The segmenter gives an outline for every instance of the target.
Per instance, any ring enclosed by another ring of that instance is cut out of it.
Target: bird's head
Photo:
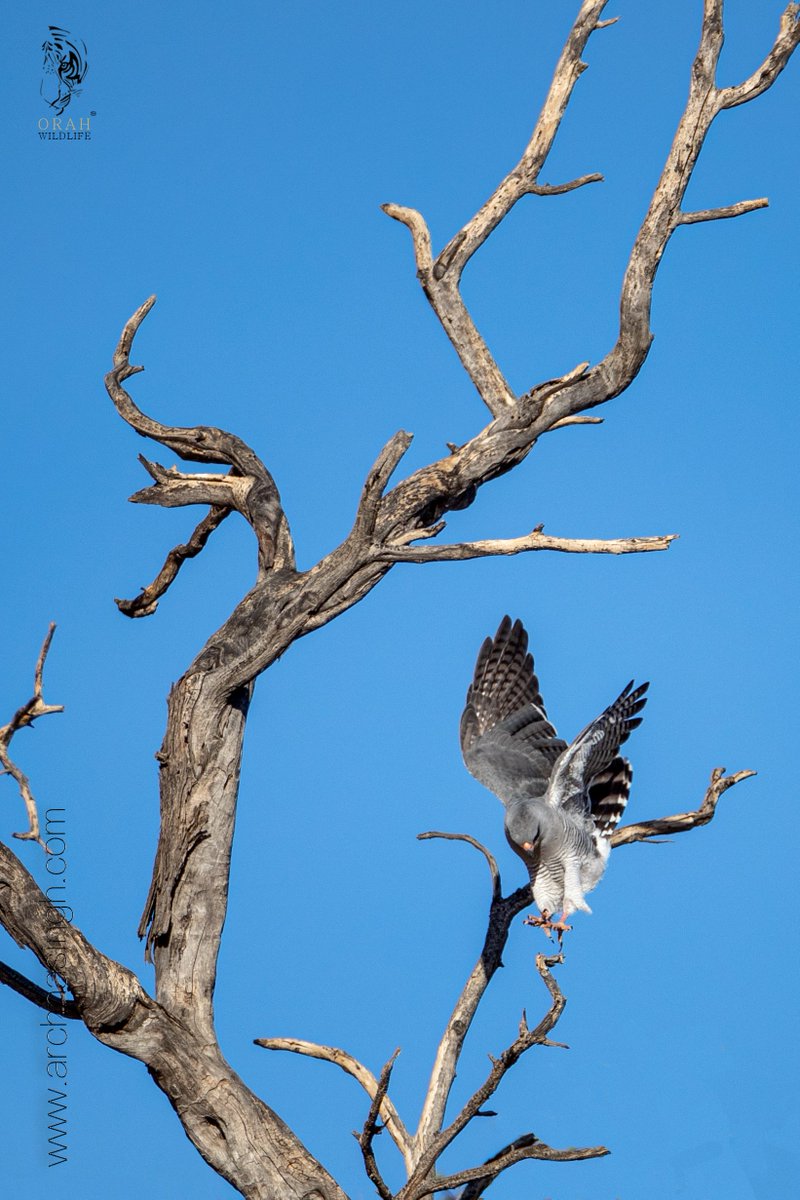
[[[545,815],[541,802],[529,800],[522,800],[508,806],[506,816],[506,832],[513,847],[530,855],[535,853],[538,845],[545,832]]]

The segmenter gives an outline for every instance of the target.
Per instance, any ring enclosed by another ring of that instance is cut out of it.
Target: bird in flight
[[[528,920],[562,936],[570,913],[579,910],[590,912],[584,895],[596,886],[604,873],[610,850],[610,839],[627,803],[632,777],[631,763],[619,755],[619,748],[641,722],[648,682],[634,689],[632,680],[615,701],[567,746],[547,717],[524,626],[505,615],[494,638],[487,638],[481,647],[460,724],[460,739],[465,764],[473,776],[498,796],[506,807],[505,832],[511,848],[524,860],[530,874],[533,896],[542,916]],[[561,909],[561,918],[552,918]]]

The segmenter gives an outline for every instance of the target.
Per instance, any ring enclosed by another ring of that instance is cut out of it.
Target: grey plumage
[[[480,650],[460,725],[462,753],[468,770],[506,805],[505,831],[510,844],[528,866],[535,901],[547,919],[560,909],[564,917],[576,909],[590,911],[583,896],[602,878],[610,848],[609,840],[627,803],[632,777],[631,764],[617,752],[640,721],[648,683],[635,689],[631,681],[617,699],[569,744],[560,738],[547,715],[523,625],[504,616],[494,639],[487,638]]]

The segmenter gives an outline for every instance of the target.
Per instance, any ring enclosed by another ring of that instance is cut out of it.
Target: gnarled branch
[[[392,474],[410,446],[413,435],[402,430],[394,434],[384,447],[372,467],[364,484],[351,537],[356,543],[371,545],[384,493]]]
[[[742,770],[729,776],[725,776],[725,768],[719,767],[712,770],[710,782],[700,807],[696,810],[638,823],[621,826],[613,834],[611,840],[612,847],[648,840],[670,834],[684,832],[709,823],[714,817],[717,805],[722,796],[729,788],[746,779],[755,776],[756,772],[752,770]]]
[[[276,484],[263,462],[241,438],[212,426],[178,427],[164,425],[145,414],[134,402],[122,384],[129,377],[142,371],[142,367],[130,365],[130,356],[137,331],[155,303],[157,297],[151,296],[131,317],[124,327],[114,354],[112,370],[105,377],[106,388],[120,416],[139,434],[163,444],[188,461],[228,465],[232,474],[248,481],[246,505],[239,509],[254,528],[259,548],[259,566],[262,571],[294,564],[292,540]],[[141,492],[134,498],[139,502],[165,503],[151,494],[145,500]],[[213,504],[220,502],[216,492],[207,502]],[[191,503],[204,501],[183,499],[180,503]],[[163,495],[170,496],[170,489],[165,485]]]
[[[129,363],[135,337],[143,321],[156,303],[156,296],[152,295],[142,304],[125,324],[113,357],[113,368],[105,377],[107,390],[120,415],[140,435],[161,443],[189,461],[222,464],[234,467],[243,475],[254,475],[271,482],[271,476],[257,455],[237,436],[215,427],[206,426],[176,427],[165,425],[152,419],[139,408],[121,385],[127,378],[144,370],[142,366],[135,366]]]

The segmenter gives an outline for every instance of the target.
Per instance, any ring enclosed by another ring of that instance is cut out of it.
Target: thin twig
[[[594,425],[604,423],[604,418],[581,415],[571,415],[563,418],[553,424],[547,432],[554,430],[574,425],[583,425],[590,424]]]
[[[11,759],[8,748],[16,732],[31,725],[39,717],[64,711],[63,705],[50,705],[43,702],[42,694],[44,666],[56,627],[55,623],[51,623],[38,656],[34,676],[34,694],[13,715],[10,722],[0,728],[0,763],[3,773],[10,775],[16,782],[25,805],[30,827],[26,832],[16,832],[12,835],[19,840],[34,840],[47,851],[46,845],[41,836],[37,804],[33,795],[28,777]]]
[[[607,1156],[610,1152],[606,1146],[554,1148],[539,1140],[533,1133],[522,1137],[512,1144],[514,1148],[478,1167],[421,1182],[408,1195],[408,1200],[418,1200],[437,1191],[451,1190],[474,1181],[483,1181],[483,1189],[500,1174],[517,1163],[530,1159],[543,1161],[558,1162],[582,1161]],[[405,1190],[398,1195],[406,1200]],[[480,1191],[471,1195],[481,1195]]]
[[[501,883],[499,871],[496,860],[487,848],[475,838],[467,834],[436,831],[427,831],[417,835],[417,840],[441,839],[446,840],[456,840],[465,842],[479,851],[487,861],[492,879],[493,895],[499,898],[501,890]]]
[[[4,984],[32,1003],[50,1013],[55,1013],[67,1019],[80,1019],[81,1014],[75,1001],[66,997],[63,993],[56,994],[41,987],[3,962],[0,962],[0,983]]]
[[[376,1162],[372,1144],[375,1136],[380,1130],[377,1123],[380,1109],[387,1092],[392,1070],[400,1051],[399,1046],[394,1052],[381,1071],[375,1096],[374,1096],[361,1134],[354,1133],[362,1151],[366,1173],[375,1186],[382,1200],[392,1200],[392,1193],[383,1179]]]
[[[186,543],[178,545],[169,551],[164,564],[152,583],[143,588],[139,595],[129,600],[116,598],[115,602],[122,613],[132,618],[149,616],[156,611],[159,599],[164,595],[175,578],[184,562],[200,553],[212,532],[229,516],[232,509],[215,505],[197,526]]]
[[[704,210],[698,210],[687,212],[680,212],[677,218],[677,224],[686,225],[716,220],[734,218],[747,213],[768,207],[770,202],[767,197],[757,199],[742,201],[731,205]]]
[[[592,183],[605,181],[603,175],[599,173],[591,173],[560,185],[542,184],[532,184],[528,189],[529,193],[538,196],[562,195]]]

